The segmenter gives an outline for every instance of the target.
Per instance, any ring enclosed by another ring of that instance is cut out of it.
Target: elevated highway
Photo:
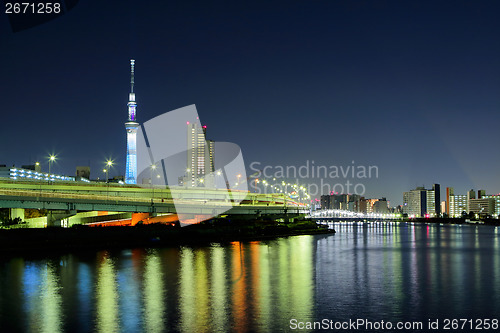
[[[298,215],[307,213],[306,206],[286,198],[281,194],[258,194],[241,191],[197,188],[175,188],[175,194],[166,186],[149,188],[126,185],[94,183],[56,183],[50,184],[39,182],[23,182],[6,180],[0,182],[0,208],[8,208],[14,210],[14,215],[25,209],[40,209],[57,212],[62,216],[73,216],[80,212],[148,213],[152,216],[164,214],[176,214],[179,209],[183,212],[193,216],[208,215],[217,215],[217,212],[222,212],[226,215],[242,215],[259,216],[263,215],[276,216],[289,214]]]

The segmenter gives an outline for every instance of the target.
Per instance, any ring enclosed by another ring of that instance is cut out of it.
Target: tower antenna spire
[[[135,67],[135,60],[131,58],[130,62],[131,68],[131,82],[130,80],[131,86],[131,91],[129,94],[128,112],[129,114],[128,120],[134,122],[136,121],[136,109],[137,105],[136,104],[136,100],[134,91],[134,87],[135,79],[134,81]]]
[[[134,90],[134,72],[135,60],[133,59],[130,60],[131,68],[131,91],[133,94]]]

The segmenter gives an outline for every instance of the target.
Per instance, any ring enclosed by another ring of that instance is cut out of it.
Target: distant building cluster
[[[20,167],[13,166],[9,167],[4,164],[0,164],[0,179],[8,179],[16,181],[39,181],[62,182],[81,182],[90,183],[90,166],[76,166],[76,176],[67,176],[44,171],[42,169],[41,162],[36,162],[35,164],[23,165]],[[115,176],[106,180],[109,182],[123,184],[124,178],[123,176]],[[91,180],[97,182],[102,182],[106,179],[99,178]]]
[[[446,187],[446,200],[441,201],[440,194],[440,184],[434,184],[431,190],[420,187],[403,193],[403,201],[402,212],[409,217],[462,217],[466,216],[476,218],[486,218],[490,217],[499,218],[500,214],[500,194],[494,195],[487,195],[484,190],[477,190],[477,192],[472,189],[465,194],[455,194],[453,187]]]
[[[373,213],[378,213],[382,214],[395,213],[394,209],[389,208],[389,202],[386,198],[376,199],[369,199],[356,194],[330,194],[330,195],[321,195],[320,205],[322,210],[342,210],[360,213],[364,213],[368,214]]]
[[[72,177],[45,172],[41,172],[41,167],[39,163],[32,165],[22,165],[21,168],[13,166],[8,168],[5,164],[0,165],[0,178],[7,178],[12,180],[33,181],[49,181],[53,182],[58,181],[78,181],[89,182],[88,178],[82,177]]]

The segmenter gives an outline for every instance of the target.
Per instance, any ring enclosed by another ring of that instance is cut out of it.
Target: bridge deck
[[[194,214],[211,214],[215,211],[223,211],[230,210],[230,214],[279,214],[285,212],[306,213],[305,205],[284,198],[283,195],[250,193],[242,191],[195,188],[179,188],[171,189],[164,187],[146,188],[126,186],[106,185],[102,184],[96,185],[68,183],[63,184],[59,183],[54,184],[27,182],[0,181],[0,207],[7,208],[22,208],[60,210],[93,211],[141,212],[158,213],[176,213],[176,207]]]

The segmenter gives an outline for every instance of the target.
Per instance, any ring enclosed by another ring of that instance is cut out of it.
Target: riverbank
[[[484,219],[476,221],[475,220],[471,220],[464,218],[412,218],[404,220],[404,222],[416,222],[427,223],[450,224],[476,224],[487,225],[500,226],[500,219]]]
[[[155,247],[189,245],[206,245],[212,243],[226,243],[234,241],[254,241],[299,235],[324,234],[332,234],[336,231],[326,229],[312,221],[303,221],[292,223],[282,224],[266,221],[239,221],[213,220],[202,223],[185,227],[172,226],[160,224],[144,225],[139,225],[132,227],[89,227],[81,225],[70,228],[6,229],[0,231],[0,252],[19,252],[39,250],[57,251],[91,249],[102,249],[140,247]]]

